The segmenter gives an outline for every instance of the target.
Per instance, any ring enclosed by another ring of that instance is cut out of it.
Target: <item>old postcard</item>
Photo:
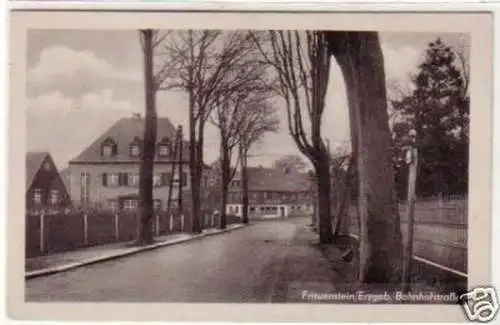
[[[498,310],[498,299],[491,282],[490,264],[492,119],[492,17],[485,13],[363,13],[123,12],[20,11],[11,13],[11,81],[9,177],[9,316],[18,319],[46,320],[339,321],[459,322],[492,320]]]

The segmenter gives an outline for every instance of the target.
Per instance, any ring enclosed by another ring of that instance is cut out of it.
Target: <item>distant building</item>
[[[116,210],[120,209],[131,210],[138,207],[138,192],[140,159],[142,152],[142,139],[144,127],[144,119],[139,116],[120,119],[69,163],[69,175],[70,191],[73,202],[79,206],[97,206]],[[158,118],[157,129],[156,154],[154,161],[154,174],[153,179],[155,208],[161,209],[166,207],[169,196],[169,189],[172,188],[171,201],[174,205],[181,189],[184,197],[188,198],[188,190],[190,185],[188,163],[189,151],[188,142],[183,140],[183,148],[180,160],[174,156],[174,149],[177,130],[168,118]],[[176,160],[175,173],[171,173],[174,162]],[[182,166],[180,174],[178,165]]]
[[[70,196],[53,160],[48,152],[28,152],[26,155],[26,211],[31,214],[38,214],[42,212],[49,213],[63,212],[65,209],[72,208]]]
[[[282,170],[274,168],[254,167],[248,167],[249,203],[249,218],[285,218],[294,215],[311,215],[313,212],[313,203],[310,179],[306,173],[295,172],[288,169]],[[237,173],[230,184],[228,196],[228,203],[226,209],[226,213],[242,216],[242,185],[241,174]]]

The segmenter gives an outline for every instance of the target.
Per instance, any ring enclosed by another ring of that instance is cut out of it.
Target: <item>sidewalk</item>
[[[187,234],[183,233],[160,236],[154,238],[155,242],[147,246],[135,246],[133,241],[107,244],[84,248],[79,250],[56,253],[44,256],[31,258],[27,258],[25,262],[25,278],[27,279],[44,276],[69,270],[79,267],[126,256],[149,250],[176,244],[213,235],[219,234],[246,227],[246,225],[240,224],[229,224],[225,230],[215,229],[204,229],[201,234],[195,235]]]
[[[361,303],[405,303],[405,301],[396,299],[397,291],[393,291],[384,285],[361,285],[357,279],[356,248],[353,253],[352,259],[347,261],[342,258],[348,247],[355,248],[342,241],[334,245],[321,245],[317,243],[317,236],[310,227],[301,227],[297,232],[293,240],[289,245],[287,254],[283,258],[283,264],[279,280],[274,289],[273,295],[270,300],[274,302],[321,303],[338,303],[342,304]],[[414,277],[411,289],[414,294],[422,293],[449,294],[451,292],[429,284]],[[391,301],[385,301],[380,298],[385,292],[392,293]],[[408,303],[423,303],[428,304],[443,303],[437,300],[415,302],[415,300]],[[454,301],[446,303],[457,303]]]

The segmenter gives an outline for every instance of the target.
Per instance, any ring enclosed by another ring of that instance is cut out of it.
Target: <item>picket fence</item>
[[[113,213],[105,211],[97,212],[80,212],[39,215],[26,214],[26,228],[25,247],[26,257],[33,257],[57,252],[73,250],[84,247],[110,243],[130,241],[136,239],[137,221],[138,215],[134,212],[127,212]],[[155,214],[152,224],[152,229],[154,236],[160,236],[177,233],[187,232],[191,229],[190,218],[187,214],[159,212]],[[202,228],[215,228],[220,224],[219,216],[205,212],[202,216]],[[228,224],[240,222],[239,218],[229,215],[227,219]]]

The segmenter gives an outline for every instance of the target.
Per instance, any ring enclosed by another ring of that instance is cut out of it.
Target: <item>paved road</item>
[[[26,301],[95,301],[128,302],[278,302],[299,300],[302,290],[331,289],[331,280],[335,276],[328,263],[314,246],[314,236],[306,230],[307,218],[259,222],[247,228],[220,235],[142,253],[121,259],[105,262],[42,278],[31,279],[26,282]]]

